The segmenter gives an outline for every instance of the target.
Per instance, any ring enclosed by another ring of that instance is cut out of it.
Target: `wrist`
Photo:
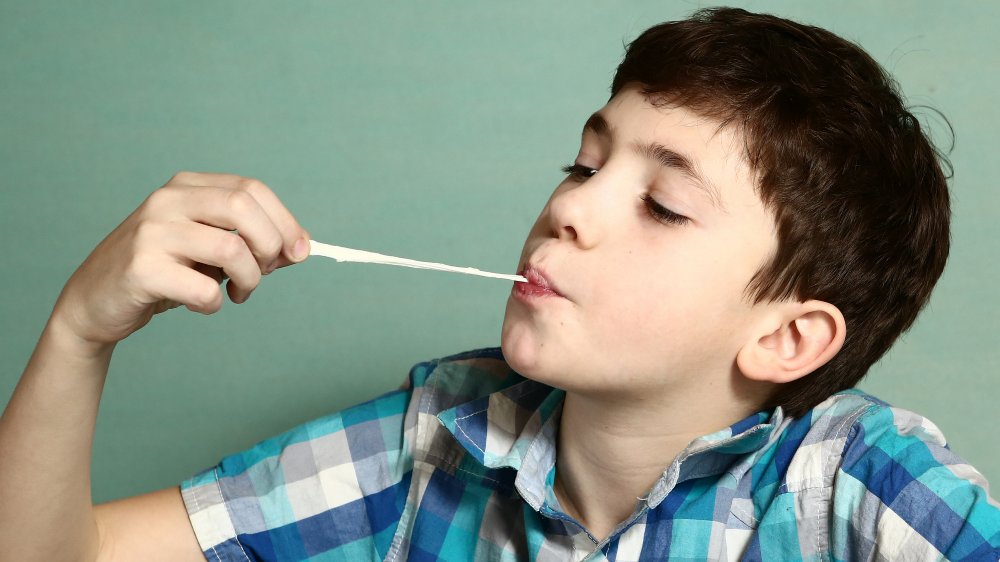
[[[95,342],[82,337],[75,332],[67,321],[57,311],[53,313],[43,331],[41,339],[44,344],[57,349],[62,356],[86,361],[101,360],[107,360],[115,348],[116,342]]]

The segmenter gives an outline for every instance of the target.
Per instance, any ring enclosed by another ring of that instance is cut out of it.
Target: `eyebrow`
[[[641,143],[637,142],[633,144],[633,151],[640,156],[656,161],[663,167],[679,171],[693,181],[694,186],[707,196],[714,207],[724,211],[717,186],[701,174],[691,159],[683,154],[661,144],[657,143]],[[589,117],[584,126],[584,131],[590,131],[599,136],[609,139],[613,139],[613,130],[611,126],[603,116],[595,112]]]

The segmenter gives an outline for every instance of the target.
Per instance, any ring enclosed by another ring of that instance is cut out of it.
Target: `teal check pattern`
[[[418,561],[711,560],[805,561],[834,560],[1000,560],[1000,505],[990,498],[984,478],[949,450],[939,430],[926,419],[855,390],[835,394],[801,418],[786,418],[780,409],[755,414],[723,430],[695,439],[676,459],[665,459],[662,477],[609,537],[599,540],[562,510],[554,493],[557,430],[563,392],[519,376],[506,365],[498,349],[484,349],[415,365],[404,387],[354,407],[308,423],[235,454],[182,483],[181,490],[197,539],[209,561]]]

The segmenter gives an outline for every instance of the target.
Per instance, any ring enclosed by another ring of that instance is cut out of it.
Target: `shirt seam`
[[[838,451],[829,455],[824,461],[824,473],[822,477],[823,484],[804,485],[793,490],[789,489],[787,480],[783,486],[785,493],[796,493],[800,491],[828,488],[833,487],[833,479],[839,469],[839,464],[828,466],[831,460],[843,459],[843,455],[852,442],[851,434],[854,426],[861,417],[878,407],[874,402],[866,401],[867,403],[844,416],[843,420],[839,423],[831,436],[824,441],[833,441],[843,436],[845,440],[843,447]],[[849,425],[851,429],[845,430]]]
[[[429,412],[436,389],[436,381],[431,380],[441,361],[433,361],[433,367],[424,378],[420,397],[416,406],[416,412],[414,416],[413,427],[414,436],[412,441],[410,454],[414,464],[403,512],[397,525],[395,533],[383,560],[387,562],[395,562],[403,548],[404,541],[409,542],[406,538],[411,532],[417,506],[410,505],[411,495],[418,480],[418,462],[422,462],[424,457],[429,454],[430,448],[424,441],[429,438],[421,429],[421,413]],[[418,506],[422,498],[414,498]],[[416,391],[415,384],[412,391]]]
[[[453,424],[473,447],[483,455],[482,463],[488,470],[495,467],[485,466],[488,461],[487,456],[489,455],[495,458],[503,458],[496,454],[490,453],[478,445],[472,437],[464,428],[462,422],[465,420],[489,411],[489,398],[494,394],[501,393],[511,387],[506,388],[488,393],[484,396],[474,398],[461,404],[442,410],[446,411],[483,398],[487,398],[487,403],[486,407],[459,417],[454,418]],[[542,386],[539,386],[524,393],[518,397],[522,398],[543,392],[551,392],[553,389]],[[523,438],[523,426],[518,433],[513,435],[515,443]],[[545,423],[539,420],[539,434]],[[532,416],[539,415],[539,411],[536,409],[532,412]],[[487,436],[489,431],[488,418],[487,420]],[[539,436],[535,435],[532,439],[532,443]],[[442,412],[436,412],[433,416],[437,416]],[[515,400],[515,405],[520,408],[520,406]]]
[[[867,405],[853,413],[850,420],[851,424],[850,428],[844,436],[845,441],[843,446],[836,456],[840,461],[836,467],[834,467],[832,476],[835,476],[836,472],[840,471],[842,467],[844,455],[853,442],[857,437],[856,425],[865,417],[874,412],[878,411],[880,405],[870,401]],[[841,432],[846,422],[840,428]]]
[[[239,547],[247,562],[251,562],[243,546],[238,537],[238,531],[236,528],[236,522],[230,509],[229,501],[226,497],[218,473],[217,467],[213,467],[213,475],[215,479],[215,483],[218,488],[223,501],[223,505],[230,520],[230,522],[233,528],[233,538]]]
[[[483,454],[483,461],[486,462],[486,451],[477,444],[474,440],[465,430],[459,422],[465,419],[488,411],[488,407],[455,419],[455,427],[457,427],[465,437],[477,450]]]
[[[475,476],[491,482],[498,485],[502,483],[501,481],[460,467],[452,461],[447,460],[439,456],[428,453],[424,454],[427,459],[438,461],[442,464],[434,466],[436,469],[453,470]]]
[[[854,426],[860,418],[877,408],[878,404],[866,399],[866,404],[859,407],[844,418],[836,428],[831,438],[836,439],[843,435],[845,439],[844,447],[839,451],[838,455],[831,455],[832,458],[843,458],[843,454],[852,441],[849,437]],[[826,483],[815,485],[809,485],[789,490],[787,480],[783,486],[784,490],[777,495],[796,494],[812,490],[829,489],[833,488],[833,480],[840,466],[834,466],[832,470],[828,469],[824,472],[830,472],[821,479]],[[749,528],[756,530],[758,522],[752,511],[743,508],[735,507],[730,509],[730,513]],[[827,511],[832,508],[832,498],[827,503]],[[852,429],[848,430],[845,435],[844,429],[849,423]],[[751,495],[751,505],[753,505],[752,494]],[[816,552],[823,552],[819,548]]]
[[[852,441],[851,435],[854,427],[858,420],[878,405],[868,401],[868,403],[845,416],[834,432],[832,439],[839,439],[843,434],[845,441],[844,445],[836,454],[831,453],[824,463],[824,474],[822,478],[823,484],[804,487],[796,490],[796,494],[811,490],[832,490],[835,477],[841,463],[829,462],[838,459],[842,462],[844,452]],[[825,559],[831,559],[832,548],[830,543],[829,530],[824,533],[817,533],[813,545],[816,553],[826,553]],[[833,508],[833,499],[830,493],[826,498],[824,510],[824,520],[830,520],[830,512]]]
[[[201,511],[200,503],[198,500],[198,495],[197,491],[192,491],[191,495],[194,505],[194,512],[197,513]],[[217,551],[214,544],[210,546],[212,552],[215,556],[218,562],[223,562]],[[217,478],[212,482],[218,487],[217,477],[215,473],[215,469],[213,467],[213,477]],[[220,496],[221,494],[221,487],[220,489]],[[235,535],[235,528],[234,533]]]
[[[917,519],[911,520],[905,517],[893,507],[880,499],[879,502],[882,510],[892,512],[903,521],[909,534],[916,534],[926,541],[928,545],[942,556],[945,556],[943,552],[914,526],[915,523],[924,521],[930,516],[929,513],[925,513]],[[870,403],[868,407],[858,416],[856,421],[860,422],[861,418],[878,413],[880,407],[892,408],[888,404]],[[857,432],[852,424],[851,432],[855,435],[850,439],[845,441],[845,445],[840,454],[841,461],[849,447],[857,437]],[[866,493],[871,494],[871,490],[869,486],[869,481],[864,483]],[[898,428],[893,425],[893,430],[896,435],[900,434]],[[836,468],[837,472],[843,472],[842,464]],[[880,513],[879,523],[882,517]],[[1000,553],[1000,549],[995,552]]]

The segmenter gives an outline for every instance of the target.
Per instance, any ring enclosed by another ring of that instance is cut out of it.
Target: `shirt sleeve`
[[[403,388],[338,413],[323,417],[261,442],[247,450],[223,458],[220,463],[181,483],[181,492],[190,520],[206,559],[215,562],[231,561],[312,560],[352,560],[381,559],[389,546],[405,504],[413,462],[406,429],[408,408],[414,394],[413,384],[404,384]]]
[[[951,451],[939,429],[928,420],[912,412],[883,405],[873,405],[854,424],[847,439],[841,466],[835,477],[833,496],[833,519],[830,530],[836,560],[941,560],[1000,561],[1000,505],[989,496],[988,484],[983,476]]]

